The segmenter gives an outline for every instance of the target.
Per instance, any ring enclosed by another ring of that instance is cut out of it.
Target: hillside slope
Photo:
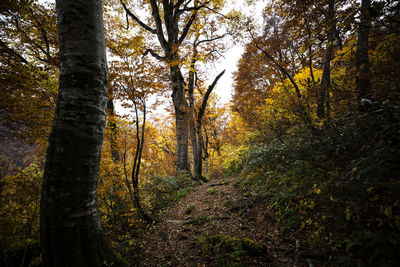
[[[269,216],[266,212],[263,203],[259,201],[253,196],[245,196],[235,184],[235,178],[226,178],[226,179],[214,181],[194,187],[188,195],[168,209],[161,217],[161,221],[153,227],[144,241],[142,252],[138,256],[139,266],[214,266],[218,265],[239,266],[293,266],[293,250],[279,238],[279,232],[268,221]]]

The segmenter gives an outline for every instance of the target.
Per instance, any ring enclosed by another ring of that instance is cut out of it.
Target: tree
[[[196,64],[199,58],[204,57],[206,58],[211,56],[213,52],[218,51],[218,50],[214,41],[224,38],[224,35],[219,35],[205,39],[199,40],[201,36],[201,31],[202,25],[195,25],[195,35],[190,62],[188,77],[188,94],[189,120],[189,127],[192,151],[193,159],[193,174],[196,179],[205,180],[202,175],[202,157],[204,149],[203,150],[204,145],[202,129],[202,122],[210,95],[215,87],[218,81],[225,72],[225,70],[218,74],[212,83],[208,88],[204,95],[201,91],[197,82],[199,74],[196,69]],[[202,101],[198,108],[196,108],[196,104],[194,91],[194,87],[198,87],[200,94],[203,95]],[[199,46],[206,45],[210,51],[207,55],[203,56],[199,55]],[[214,32],[216,30],[210,30],[210,32]]]
[[[356,60],[357,76],[356,81],[356,85],[358,94],[358,98],[360,102],[363,98],[368,98],[371,90],[371,84],[369,76],[369,65],[370,65],[368,52],[369,48],[369,35],[371,24],[371,18],[370,14],[371,4],[371,0],[362,0],[361,4],[360,17],[360,23],[358,29],[357,43]]]
[[[319,118],[323,118],[329,115],[329,90],[328,90],[331,86],[331,61],[333,57],[333,48],[335,37],[336,30],[335,13],[335,0],[329,0],[328,3],[327,29],[327,36],[326,53],[323,67],[323,71],[322,75],[321,84],[317,101],[318,108],[317,109],[317,114]]]
[[[184,41],[189,38],[193,24],[198,16],[198,11],[202,9],[215,10],[211,4],[212,1],[201,2],[199,1],[188,1],[182,0],[174,1],[166,0],[161,2],[154,0],[150,0],[151,14],[151,24],[147,24],[129,10],[124,1],[120,0],[127,15],[132,19],[146,31],[157,38],[161,49],[149,48],[144,52],[145,56],[149,53],[157,59],[166,63],[168,68],[170,81],[172,89],[172,98],[175,112],[176,128],[176,170],[190,172],[189,143],[189,108],[186,99],[184,78],[181,71],[182,59],[182,49]],[[217,10],[221,4],[216,1],[215,7]],[[163,55],[158,54],[159,50]]]
[[[40,4],[35,1],[29,1],[25,0],[15,1],[6,0],[1,2],[0,7],[0,117],[2,124],[0,131],[0,137],[8,137],[12,136],[31,143],[47,142],[47,138],[51,125],[57,92],[56,82],[58,75],[56,54],[57,50],[57,33],[55,20],[56,16],[53,4]]]
[[[193,114],[193,118],[190,123],[191,137],[191,143],[193,151],[193,155],[194,175],[198,180],[204,180],[202,173],[202,157],[204,149],[203,150],[204,145],[202,129],[202,122],[205,112],[207,105],[208,100],[219,79],[222,77],[226,70],[224,70],[220,73],[219,73],[212,83],[208,88],[203,98],[197,114],[194,111],[193,87],[189,88],[189,94],[190,104],[189,106],[192,110]]]
[[[60,66],[59,91],[54,119],[50,136],[43,179],[40,215],[40,224],[42,255],[44,266],[100,266],[105,263],[116,262],[123,264],[112,252],[105,239],[101,225],[97,203],[97,182],[104,130],[106,119],[107,89],[107,65],[103,30],[102,7],[102,1],[70,0],[58,0],[56,3],[60,50],[59,54]]]

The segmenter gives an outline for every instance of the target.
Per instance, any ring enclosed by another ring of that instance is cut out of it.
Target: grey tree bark
[[[185,95],[184,80],[180,70],[178,66],[170,66],[170,78],[172,82],[172,91],[173,89],[172,97],[175,111],[176,127],[176,168],[177,172],[184,171],[190,173],[189,143],[189,117],[188,110],[189,110]]]
[[[119,266],[126,265],[115,256],[106,242],[101,225],[97,203],[97,191],[99,167],[106,116],[107,94],[107,66],[103,28],[102,7],[102,0],[57,0],[56,3],[60,50],[59,54],[60,66],[59,91],[54,119],[50,136],[43,179],[41,202],[40,226],[43,266],[99,266],[115,264]]]

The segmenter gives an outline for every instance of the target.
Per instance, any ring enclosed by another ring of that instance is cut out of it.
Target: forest
[[[357,266],[400,266],[400,0],[136,0],[1,0],[0,6],[0,266]],[[234,72],[230,73],[232,50],[236,47],[242,47]],[[230,101],[222,101],[218,92],[231,95]],[[232,85],[222,81],[230,74],[233,80]]]

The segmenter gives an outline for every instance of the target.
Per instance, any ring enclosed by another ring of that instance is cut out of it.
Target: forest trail
[[[283,243],[276,228],[266,218],[265,204],[257,200],[254,196],[243,194],[238,186],[235,186],[236,179],[231,177],[219,180],[214,180],[204,184],[193,187],[187,196],[174,204],[161,216],[161,220],[151,229],[148,235],[144,240],[143,249],[138,257],[139,266],[216,266],[220,265],[227,266],[293,266],[293,253],[288,253],[289,246]],[[248,238],[257,242],[252,242]]]

